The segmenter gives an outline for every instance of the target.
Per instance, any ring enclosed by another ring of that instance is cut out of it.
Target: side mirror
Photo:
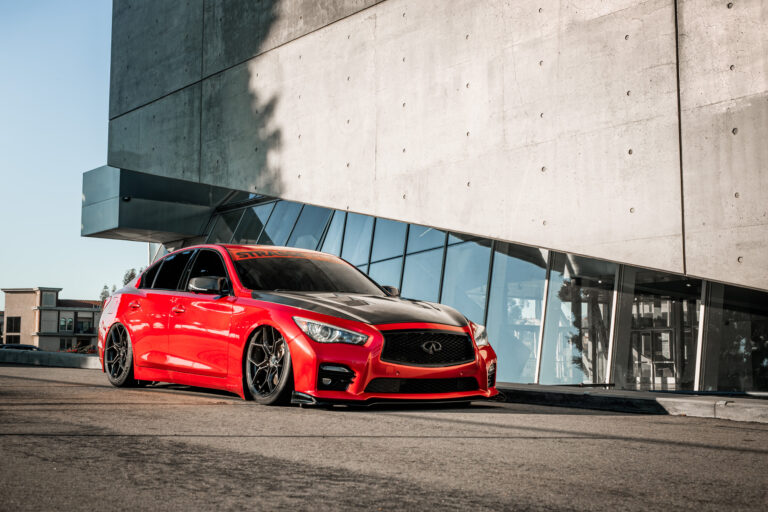
[[[394,297],[398,297],[400,296],[400,292],[398,288],[393,286],[382,286],[382,287],[388,295]]]
[[[222,277],[206,276],[191,278],[188,285],[188,290],[192,292],[199,293],[215,294],[222,295],[228,293],[227,279]]]

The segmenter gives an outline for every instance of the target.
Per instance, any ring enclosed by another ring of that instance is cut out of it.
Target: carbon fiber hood
[[[454,309],[444,305],[420,301],[391,297],[382,297],[366,295],[335,293],[283,292],[261,292],[253,291],[252,299],[290,306],[322,314],[375,325],[382,324],[420,322],[433,323],[456,326],[465,326],[468,322],[463,315]]]

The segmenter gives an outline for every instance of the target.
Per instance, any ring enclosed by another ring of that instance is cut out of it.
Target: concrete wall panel
[[[370,196],[370,178],[374,168],[376,119],[373,113],[375,86],[373,41],[376,18],[361,15],[333,25],[215,76],[205,81],[203,107],[203,181],[226,183],[229,187],[281,196],[289,189],[306,200],[320,196],[323,203],[334,202],[337,206],[351,195],[361,193]]]
[[[243,91],[245,68],[231,69],[212,79],[210,90],[227,89],[225,95],[204,93],[203,174],[232,186],[306,202],[426,224],[673,271],[683,271],[677,114],[674,9],[666,0],[612,4],[589,2],[580,8],[543,1],[542,13],[524,3],[456,1],[451,2],[390,0],[255,58],[249,64],[250,98]],[[261,133],[246,126],[254,120],[272,142],[267,157],[256,157],[254,148],[237,139]],[[213,134],[209,115],[230,126],[228,131]],[[270,105],[271,113],[259,121],[258,105]],[[224,164],[227,172],[206,170]]]
[[[112,44],[109,117],[113,118],[200,80],[202,67],[203,0],[168,1],[146,0],[114,0],[113,9]]]
[[[768,3],[755,0],[727,3],[714,1],[702,2],[683,1],[680,6],[680,75],[687,269],[693,275],[759,288],[768,288],[768,146],[765,142],[768,136]]]
[[[199,83],[183,89],[145,106],[109,121],[108,162],[110,166],[192,181],[199,181],[200,171],[200,104],[201,86]]]
[[[264,1],[242,0],[205,0],[205,46],[203,52],[203,69],[206,76],[243,62],[252,57],[286,43],[364,9],[382,0],[342,0],[318,2],[314,0],[268,0]]]

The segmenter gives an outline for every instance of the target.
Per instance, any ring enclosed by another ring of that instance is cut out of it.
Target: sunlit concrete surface
[[[118,509],[144,510],[409,509],[514,510],[565,509],[614,510],[685,509],[708,510],[741,509],[764,510],[768,499],[768,429],[767,425],[681,417],[624,414],[513,404],[474,404],[470,409],[394,407],[370,409],[332,409],[270,408],[253,405],[230,395],[169,385],[129,390],[111,388],[102,372],[89,370],[2,366],[0,372],[0,510],[69,510]]]

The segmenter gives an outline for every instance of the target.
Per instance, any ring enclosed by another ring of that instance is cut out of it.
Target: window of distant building
[[[59,331],[70,332],[74,331],[74,312],[61,312],[59,319]]]
[[[6,321],[6,333],[21,333],[20,324],[21,317],[8,317]]]
[[[41,302],[42,306],[47,307],[56,307],[56,292],[42,292],[42,298]]]

